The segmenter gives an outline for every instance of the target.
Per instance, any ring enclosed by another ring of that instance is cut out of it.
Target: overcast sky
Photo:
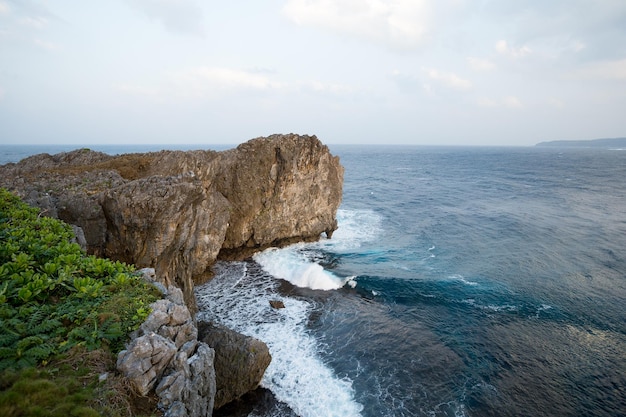
[[[447,145],[532,145],[542,140],[579,139],[626,136],[626,0],[535,0],[531,1],[427,0],[118,0],[96,1],[56,0],[0,0],[0,144],[231,144],[274,133],[316,134],[325,143],[381,143]]]

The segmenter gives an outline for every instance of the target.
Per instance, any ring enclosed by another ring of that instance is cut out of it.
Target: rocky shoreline
[[[0,185],[16,193],[28,203],[41,208],[44,215],[61,219],[73,226],[78,241],[89,253],[135,264],[141,268],[154,268],[153,278],[165,297],[154,304],[152,314],[118,358],[118,368],[127,376],[138,393],[156,392],[160,406],[168,416],[203,416],[257,387],[271,358],[264,343],[212,324],[196,322],[194,316],[197,309],[193,291],[194,284],[210,278],[210,268],[217,259],[242,259],[259,250],[294,242],[317,240],[322,233],[330,236],[337,226],[336,215],[342,196],[343,166],[316,137],[290,134],[253,139],[229,151],[169,151],[113,156],[84,149],[54,155],[42,154],[0,167]]]

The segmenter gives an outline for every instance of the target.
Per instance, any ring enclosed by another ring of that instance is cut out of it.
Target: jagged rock
[[[108,226],[108,238],[105,252],[112,258],[123,259],[141,265],[153,266],[168,286],[175,284],[182,289],[186,299],[192,307],[193,293],[192,277],[202,275],[217,256],[227,229],[229,217],[229,203],[221,194],[209,191],[199,182],[188,178],[154,177],[134,181],[103,193],[101,203]]]
[[[204,343],[199,342],[195,353],[190,357],[182,350],[178,352],[164,373],[163,377],[155,388],[155,392],[159,398],[159,408],[166,410],[165,415],[174,416],[205,417],[211,417],[213,408],[216,389],[215,374],[213,365],[214,357],[214,350]]]
[[[283,302],[279,300],[270,300],[269,303],[272,308],[276,309],[280,309],[285,308],[285,306]]]
[[[185,406],[182,402],[178,401],[177,401],[172,404],[172,406],[164,413],[164,417],[188,417],[187,411]]]
[[[195,312],[193,282],[206,279],[207,271],[217,258],[232,259],[245,257],[262,248],[302,240],[315,240],[324,232],[330,236],[337,226],[335,217],[342,195],[343,169],[338,160],[316,137],[290,134],[253,139],[232,150],[222,152],[202,151],[171,151],[113,156],[84,149],[52,156],[45,154],[29,157],[17,164],[9,164],[0,167],[0,185],[16,192],[29,203],[43,208],[45,215],[56,217],[82,228],[88,252],[133,263],[140,267],[154,267],[166,288],[174,284],[182,289],[187,306]]]
[[[161,377],[166,368],[177,351],[175,344],[171,341],[161,336],[154,333],[150,333],[133,340],[126,350],[119,353],[117,363],[118,370],[128,377],[134,389],[141,395],[145,396],[152,390]]]
[[[196,354],[189,358],[188,363],[190,371],[190,376],[188,379],[187,389],[183,392],[183,399],[188,409],[190,416],[210,416],[214,407],[214,399],[216,392],[216,377],[214,367],[214,363],[215,351],[204,343],[199,343]]]
[[[212,347],[215,351],[214,363],[216,382],[215,409],[239,398],[246,393],[257,388],[271,359],[268,347],[260,340],[240,334],[225,327],[205,322],[198,322],[199,339]]]
[[[165,290],[165,298],[151,304],[152,311],[146,320],[140,327],[128,347],[118,355],[117,369],[127,377],[134,388],[140,395],[145,395],[153,390],[159,399],[159,408],[163,410],[166,416],[179,417],[204,417],[212,415],[216,387],[214,366],[214,350],[197,339],[198,330],[187,307],[184,302],[181,290],[171,286]],[[148,281],[158,283],[165,288],[158,276],[150,268],[140,271]]]

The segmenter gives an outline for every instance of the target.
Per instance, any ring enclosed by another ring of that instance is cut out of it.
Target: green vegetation
[[[40,216],[38,210],[28,206],[8,191],[0,188],[0,416],[42,415],[87,416],[103,414],[119,415],[94,399],[107,397],[106,390],[98,382],[98,375],[113,366],[115,356],[123,347],[129,333],[138,328],[150,312],[149,305],[161,296],[155,288],[143,282],[132,266],[84,254],[76,243],[72,243],[73,235],[71,227],[61,221]],[[94,355],[100,358],[92,363],[83,359]],[[79,374],[89,375],[83,381]]]

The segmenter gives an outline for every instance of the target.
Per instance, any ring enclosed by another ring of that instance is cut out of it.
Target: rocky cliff
[[[222,152],[204,151],[171,151],[113,156],[85,149],[54,155],[43,154],[30,157],[16,164],[0,166],[0,185],[14,191],[30,204],[41,207],[46,215],[59,218],[75,226],[78,239],[90,253],[130,262],[140,267],[153,267],[168,285],[176,285],[182,289],[186,303],[194,312],[193,282],[205,279],[210,267],[218,258],[233,259],[246,257],[255,250],[300,240],[315,240],[323,233],[330,235],[336,228],[336,212],[342,197],[343,169],[338,160],[316,137],[290,134],[253,139],[231,150]]]

